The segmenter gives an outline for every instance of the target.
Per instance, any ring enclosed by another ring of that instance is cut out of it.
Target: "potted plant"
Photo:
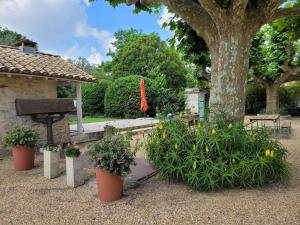
[[[52,179],[58,177],[60,171],[59,170],[60,151],[62,149],[61,146],[49,146],[47,147],[46,147],[43,153],[44,155],[44,176],[47,178]]]
[[[64,150],[66,157],[66,177],[67,185],[72,187],[76,187],[81,185],[84,184],[84,175],[82,169],[82,161],[80,157],[81,153],[78,145],[73,145],[69,144]]]
[[[12,147],[12,151],[15,171],[20,171],[29,170],[33,168],[34,166],[35,152],[34,147],[37,141],[37,136],[35,132],[31,129],[27,127],[18,127],[14,129],[7,132],[5,136],[5,146],[10,147]]]
[[[126,136],[118,134],[119,135],[114,135],[106,136],[100,141],[94,145],[90,152],[93,161],[96,168],[96,178],[98,193],[98,198],[103,201],[107,201],[108,202],[117,200],[121,198],[123,193],[123,177],[127,175],[130,171],[130,166],[135,164],[134,157],[135,153],[131,152],[130,145],[130,140]]]

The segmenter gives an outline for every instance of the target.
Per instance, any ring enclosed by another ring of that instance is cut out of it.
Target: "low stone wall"
[[[38,134],[39,144],[45,144],[47,139],[46,129],[45,125],[36,123],[32,121],[30,116],[25,116],[20,117],[16,116],[15,103],[15,99],[20,98],[35,98],[39,99],[46,98],[57,98],[56,81],[37,78],[28,79],[27,77],[13,76],[9,77],[4,75],[0,75],[0,145],[2,145],[4,136],[7,131],[17,126],[26,125],[33,128]],[[70,137],[68,122],[68,118],[67,118],[53,125],[54,139],[55,143],[65,142],[69,141]]]

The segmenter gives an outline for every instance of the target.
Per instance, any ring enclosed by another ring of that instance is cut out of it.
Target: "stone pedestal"
[[[60,169],[59,168],[60,152],[56,152],[48,151],[44,150],[43,152],[44,156],[44,176],[47,178],[51,179],[55,178],[59,176]]]
[[[83,167],[83,162],[80,156],[78,157],[66,157],[66,181],[68,186],[72,187],[76,187],[84,184],[84,180]]]

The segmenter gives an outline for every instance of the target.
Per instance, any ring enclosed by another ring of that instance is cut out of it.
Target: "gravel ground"
[[[63,176],[53,180],[48,180],[42,176],[42,156],[37,156],[36,169],[26,172],[14,173],[11,158],[6,157],[0,161],[0,224],[6,225],[11,224],[17,225],[28,224],[110,224],[200,224],[241,224],[300,225],[300,219],[300,119],[292,120],[293,128],[293,134],[291,139],[282,140],[283,144],[291,151],[288,160],[290,162],[292,175],[288,185],[273,185],[266,188],[254,189],[235,189],[214,193],[202,193],[196,192],[181,184],[166,182],[157,177],[151,179],[137,188],[127,191],[123,199],[114,203],[102,203],[95,198],[96,191],[86,185],[73,189],[66,187]]]

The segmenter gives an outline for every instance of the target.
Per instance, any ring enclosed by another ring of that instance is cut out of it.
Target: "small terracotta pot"
[[[96,178],[98,194],[98,198],[102,201],[108,202],[115,201],[121,199],[121,198],[123,194],[123,180],[121,176],[114,176],[101,169],[98,167],[96,167]]]
[[[12,148],[13,158],[15,171],[23,171],[32,169],[34,166],[35,153],[34,149],[29,147],[23,146],[16,146]]]

